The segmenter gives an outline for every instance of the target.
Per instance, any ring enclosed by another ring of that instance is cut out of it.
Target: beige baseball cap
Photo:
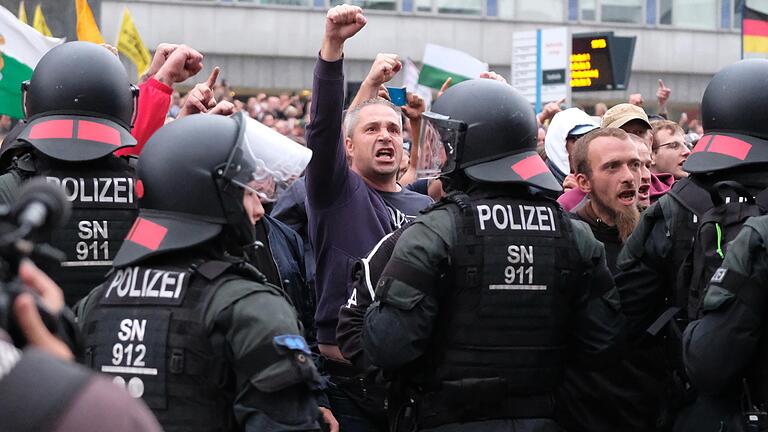
[[[646,113],[642,108],[632,104],[627,103],[623,103],[614,106],[607,110],[602,118],[601,125],[602,128],[619,128],[632,120],[641,120],[651,128],[650,122]]]

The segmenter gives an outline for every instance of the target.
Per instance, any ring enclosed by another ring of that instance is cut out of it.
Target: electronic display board
[[[629,79],[631,63],[634,51],[636,37],[615,37],[612,32],[601,32],[603,33],[574,34],[572,38],[571,71],[571,87],[573,91],[625,90]]]

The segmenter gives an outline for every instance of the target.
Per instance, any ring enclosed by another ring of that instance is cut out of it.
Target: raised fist
[[[326,19],[325,37],[338,43],[342,43],[357,33],[366,25],[367,21],[360,7],[344,4],[332,8],[327,12]]]
[[[643,107],[644,103],[643,97],[640,93],[637,93],[629,95],[628,103],[634,105],[641,107]]]
[[[402,66],[398,55],[394,54],[390,54],[378,53],[365,80],[373,87],[379,86],[389,81],[401,70]]]
[[[167,59],[155,75],[156,79],[169,86],[173,84],[182,82],[195,75],[203,68],[203,55],[197,51],[185,45],[179,45],[168,55]]]
[[[414,93],[408,92],[406,96],[406,105],[401,107],[407,118],[412,121],[421,119],[421,115],[426,109],[426,105],[422,97]]]

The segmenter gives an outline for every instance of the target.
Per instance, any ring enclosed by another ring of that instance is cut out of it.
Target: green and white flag
[[[62,43],[63,39],[44,36],[32,27],[23,23],[12,13],[0,6],[0,112],[15,118],[23,118],[21,83],[31,78],[32,72],[40,59],[48,50]]]
[[[468,54],[454,49],[432,44],[426,44],[423,60],[423,65],[419,77],[419,84],[433,88],[440,89],[445,80],[450,77],[452,78],[452,85],[470,79],[478,78],[481,72],[488,72],[488,64],[484,63]]]

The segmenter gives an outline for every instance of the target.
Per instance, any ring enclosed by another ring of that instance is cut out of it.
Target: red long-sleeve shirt
[[[164,125],[171,98],[172,88],[160,82],[152,77],[139,86],[140,90],[138,104],[138,114],[132,130],[132,135],[137,141],[136,146],[122,149],[114,153],[120,156],[132,155],[139,156],[145,144],[155,131]]]

